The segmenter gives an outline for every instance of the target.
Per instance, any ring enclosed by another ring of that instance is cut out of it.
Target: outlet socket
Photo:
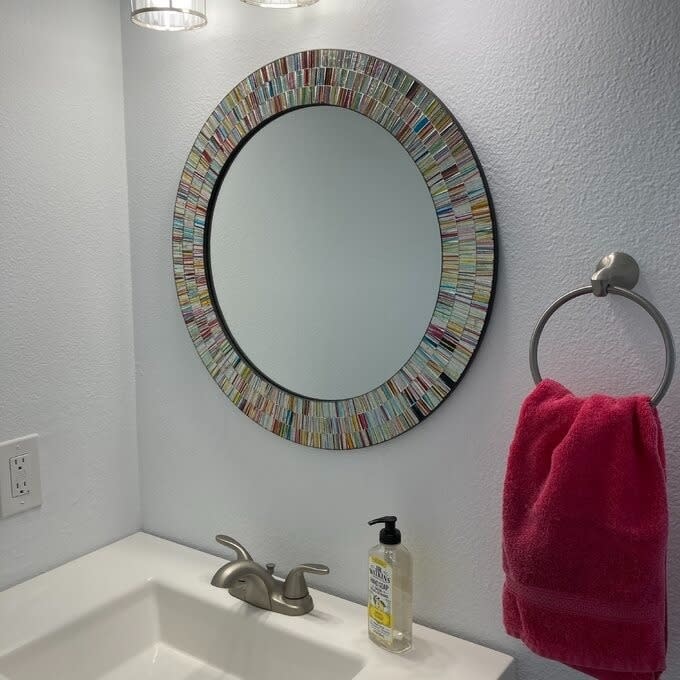
[[[28,481],[27,466],[30,464],[31,454],[23,454],[12,458],[9,461],[10,472],[11,494],[13,498],[28,494],[31,490]]]
[[[38,435],[31,435],[0,444],[0,518],[5,518],[41,505],[42,501],[39,460]]]

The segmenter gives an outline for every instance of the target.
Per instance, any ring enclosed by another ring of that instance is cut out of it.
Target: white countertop
[[[145,587],[155,586],[167,588],[214,610],[218,608],[233,621],[256,619],[256,626],[266,626],[268,634],[293,636],[306,645],[322,643],[324,649],[336,650],[357,660],[357,680],[423,680],[430,678],[446,678],[452,680],[509,680],[514,677],[512,657],[416,624],[413,629],[414,649],[403,655],[395,655],[378,648],[366,637],[366,607],[311,589],[315,608],[309,615],[291,617],[257,609],[230,596],[227,591],[210,586],[212,575],[226,560],[148,534],[138,533],[0,593],[0,678],[33,678],[36,671],[7,671],[14,666],[2,660],[21,656],[27,644],[40,655],[40,640],[56,635],[76,622]],[[186,618],[186,627],[192,627],[192,618]],[[199,677],[241,677],[232,675],[206,676]]]

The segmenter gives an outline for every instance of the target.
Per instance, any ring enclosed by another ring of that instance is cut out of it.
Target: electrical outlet
[[[30,493],[30,488],[28,482],[27,466],[31,458],[31,454],[22,454],[9,460],[10,472],[11,494],[13,498]]]
[[[0,518],[4,518],[41,505],[42,501],[40,477],[38,442],[38,435],[32,435],[13,440],[0,444]]]

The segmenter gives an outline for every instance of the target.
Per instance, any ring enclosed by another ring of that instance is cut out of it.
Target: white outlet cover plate
[[[35,434],[5,442],[0,445],[0,518],[5,518],[41,505],[42,501],[39,458],[38,435]],[[26,456],[26,474],[30,489],[29,493],[13,497],[11,490],[10,459],[18,456]]]

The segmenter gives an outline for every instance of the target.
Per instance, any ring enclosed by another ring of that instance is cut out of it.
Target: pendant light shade
[[[278,8],[282,9],[309,6],[314,4],[319,0],[242,0],[244,3],[265,8]]]
[[[131,21],[139,26],[156,30],[171,31],[189,30],[203,27],[207,24],[206,5],[206,0],[131,0]]]

